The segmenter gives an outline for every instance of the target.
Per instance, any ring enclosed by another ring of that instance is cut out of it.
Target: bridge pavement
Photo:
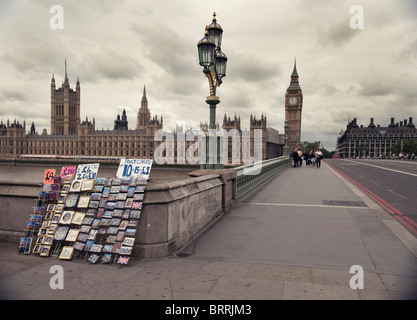
[[[17,244],[0,243],[0,298],[5,299],[123,299],[183,300],[204,299],[210,300],[233,299],[264,300],[309,299],[417,299],[417,244],[404,228],[356,189],[341,178],[324,163],[320,169],[310,167],[290,168],[272,178],[269,182],[234,206],[232,210],[193,243],[175,256],[154,260],[133,260],[125,267],[102,265],[17,255]],[[52,290],[48,284],[52,276],[49,272],[51,265],[60,264],[64,270],[64,289]],[[351,289],[349,282],[353,276],[360,276],[349,272],[353,265],[363,267],[364,289]]]

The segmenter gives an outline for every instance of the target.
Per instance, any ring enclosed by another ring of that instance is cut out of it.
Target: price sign
[[[98,169],[100,164],[99,163],[95,163],[93,164],[82,164],[78,165],[75,175],[74,179],[76,180],[95,179],[97,178]]]
[[[72,175],[73,177],[76,172],[76,167],[74,166],[70,166],[68,167],[63,167],[62,166],[60,175],[63,179],[68,175]]]
[[[56,170],[54,169],[45,169],[44,174],[43,184],[46,185],[50,185],[54,183],[54,178]]]
[[[153,159],[121,159],[116,176],[118,178],[140,177],[144,179],[148,179],[152,165]]]

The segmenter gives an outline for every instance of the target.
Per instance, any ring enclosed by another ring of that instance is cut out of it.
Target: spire
[[[296,58],[295,58],[293,71],[291,76],[292,78],[295,77],[293,78],[297,77],[298,79],[298,75],[296,67]]]
[[[67,62],[65,57],[65,80],[68,80],[67,73]]]
[[[141,104],[141,108],[149,109],[148,108],[148,103],[146,95],[146,88],[144,84],[143,95]]]

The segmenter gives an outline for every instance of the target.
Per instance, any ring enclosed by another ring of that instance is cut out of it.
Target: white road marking
[[[369,166],[385,170],[395,172],[412,176],[416,176],[417,178],[417,174],[415,174],[398,170],[387,168],[375,165],[373,165],[361,162],[357,162],[357,164],[360,164]],[[346,161],[354,162],[354,160],[343,160]]]
[[[243,203],[247,205],[267,206],[282,206],[301,207],[312,207],[331,208],[354,208],[359,209],[357,208],[364,209],[370,209],[369,207],[359,206],[348,206],[330,205],[310,204],[303,204],[283,203],[256,203],[251,202],[247,203]]]
[[[397,193],[390,189],[387,189],[387,190],[396,195],[399,197],[400,197],[405,200],[407,200],[407,198]]]

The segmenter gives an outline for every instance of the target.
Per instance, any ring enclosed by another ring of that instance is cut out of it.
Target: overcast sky
[[[205,26],[211,23],[213,11],[217,12],[217,21],[224,29],[222,51],[228,56],[227,75],[217,93],[221,101],[217,109],[217,121],[221,123],[224,115],[240,115],[242,128],[249,128],[249,119],[251,112],[260,119],[262,113],[267,115],[268,126],[283,132],[285,92],[289,84],[295,57],[304,97],[302,116],[302,141],[322,141],[326,149],[334,151],[336,139],[341,129],[345,129],[349,119],[358,118],[358,123],[367,126],[371,117],[382,126],[388,125],[392,116],[398,121],[412,117],[417,121],[417,1],[413,0],[356,1],[330,0],[256,0],[175,0],[87,0],[79,1],[16,0],[0,2],[0,121],[26,120],[28,130],[33,121],[39,134],[45,127],[50,134],[50,81],[53,73],[58,87],[64,79],[64,61],[67,57],[68,76],[73,89],[78,76],[81,83],[81,119],[96,117],[96,129],[112,129],[117,115],[126,109],[130,129],[136,128],[136,118],[145,84],[151,113],[164,116],[164,128],[173,130],[178,122],[187,128],[198,127],[201,121],[209,121],[209,109],[204,99],[209,95],[208,83],[198,63],[197,43],[204,35]],[[54,15],[49,12],[53,5],[62,5],[64,17],[64,29],[51,29],[50,20]],[[349,11],[353,5],[362,6],[364,15],[364,29],[352,29],[349,22],[356,14]]]

